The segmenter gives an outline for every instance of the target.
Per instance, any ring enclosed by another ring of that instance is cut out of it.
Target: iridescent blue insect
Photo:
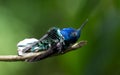
[[[27,42],[27,45],[22,50],[21,49],[22,53],[37,52],[45,50],[47,51],[46,53],[40,56],[39,56],[26,60],[31,62],[36,61],[38,61],[42,59],[50,56],[55,54],[64,53],[64,52],[68,47],[72,45],[79,39],[81,32],[82,28],[84,27],[88,20],[86,20],[81,26],[79,29],[69,28],[65,28],[61,29],[54,27],[50,29],[49,30],[42,38],[36,41],[32,42]],[[21,45],[21,44],[17,46],[19,47],[24,47]],[[29,43],[29,47],[28,45]]]

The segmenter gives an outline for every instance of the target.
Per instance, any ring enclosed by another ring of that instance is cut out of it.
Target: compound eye
[[[77,32],[72,32],[71,35],[72,37],[76,37],[77,36]]]

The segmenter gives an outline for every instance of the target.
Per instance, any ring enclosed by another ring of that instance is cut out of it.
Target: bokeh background
[[[0,55],[6,55],[17,54],[17,49],[16,44],[20,41],[26,38],[33,37],[38,39],[44,35],[48,29],[55,26],[56,27],[64,28],[65,27],[71,27],[78,28],[87,17],[89,21],[85,27],[82,32],[81,37],[79,40],[87,40],[88,44],[85,46],[75,51],[67,53],[67,54],[46,59],[39,62],[34,63],[20,62],[0,62],[0,75],[120,75],[120,0],[0,0]]]

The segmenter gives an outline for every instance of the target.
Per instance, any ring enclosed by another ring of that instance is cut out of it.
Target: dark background
[[[85,46],[75,51],[68,53],[64,55],[50,58],[35,63],[19,62],[0,62],[0,75],[120,75],[120,21],[120,0],[0,0],[0,54],[2,55],[6,55],[17,54],[17,49],[16,44],[20,41],[26,38],[30,37],[34,37],[39,39],[41,36],[45,34],[48,29],[55,26],[56,27],[64,28],[65,27],[71,27],[78,28],[87,17],[89,19],[89,21],[83,30],[81,36],[80,40],[87,40],[88,44]]]

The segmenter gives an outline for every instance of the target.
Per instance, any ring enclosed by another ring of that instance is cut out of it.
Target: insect
[[[34,52],[46,51],[44,50],[48,51],[44,54],[36,57],[30,58],[32,59],[27,59],[28,62],[32,62],[42,60],[40,59],[46,58],[54,54],[64,53],[65,50],[72,45],[79,39],[81,32],[82,29],[86,24],[88,20],[88,18],[81,26],[81,27],[77,29],[71,28],[65,28],[61,29],[56,27],[54,27],[48,30],[48,31],[43,37],[38,40],[34,38],[31,38],[25,39],[22,41],[21,41],[17,44],[18,50],[18,55],[24,56],[24,54]]]

